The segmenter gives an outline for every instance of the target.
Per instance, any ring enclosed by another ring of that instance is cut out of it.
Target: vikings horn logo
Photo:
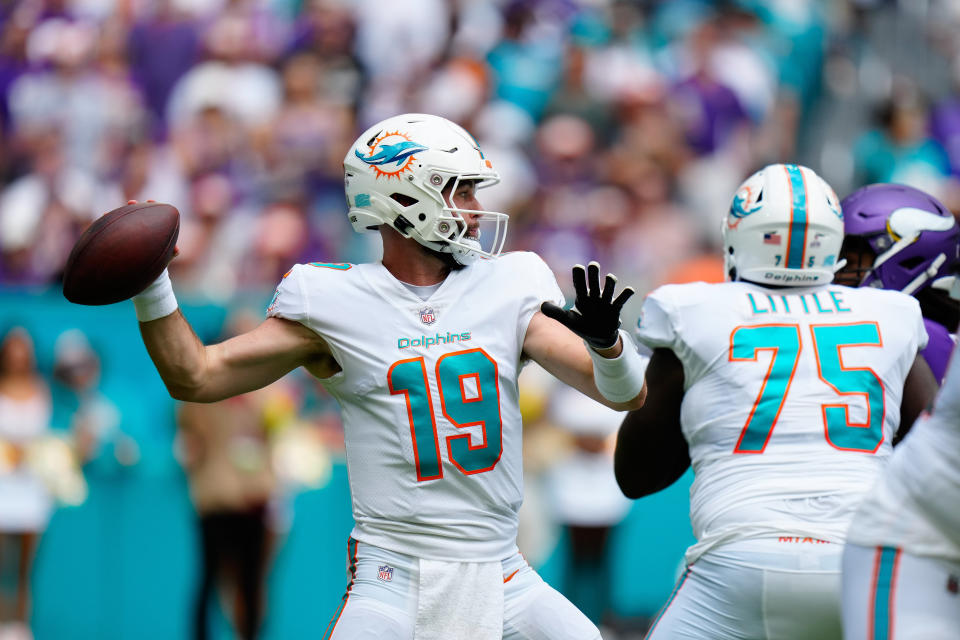
[[[758,211],[762,206],[759,201],[760,189],[754,194],[754,188],[748,185],[743,185],[735,195],[729,211],[728,224],[729,228],[734,228],[739,225],[740,221],[744,218]]]
[[[378,179],[382,177],[392,178],[397,177],[409,169],[415,159],[414,155],[420,152],[428,150],[427,146],[411,141],[405,134],[395,131],[377,136],[369,148],[369,155],[363,155],[360,150],[355,150],[356,157],[372,167]]]

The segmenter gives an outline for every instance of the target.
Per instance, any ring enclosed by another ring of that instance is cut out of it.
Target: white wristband
[[[593,373],[596,386],[604,398],[613,402],[626,402],[631,400],[639,394],[643,388],[646,368],[649,362],[649,358],[642,356],[638,351],[633,341],[625,331],[620,329],[619,333],[623,341],[622,353],[617,358],[605,358],[587,345],[587,349],[593,361]]]
[[[139,322],[147,322],[168,316],[178,309],[178,305],[167,269],[165,269],[158,278],[143,291],[132,298],[135,308],[137,318]]]

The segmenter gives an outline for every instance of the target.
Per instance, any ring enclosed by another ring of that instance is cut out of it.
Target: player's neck
[[[402,237],[391,230],[382,234],[384,251],[382,262],[385,268],[396,278],[401,281],[412,285],[421,286],[433,285],[443,281],[451,271],[450,265],[441,257],[425,248],[414,240]]]

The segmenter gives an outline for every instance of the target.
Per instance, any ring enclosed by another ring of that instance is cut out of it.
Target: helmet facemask
[[[457,192],[466,183],[474,183],[476,189],[485,186],[481,177],[457,175],[449,178],[446,182],[446,188],[441,188],[438,192],[443,205],[432,226],[419,236],[411,234],[417,241],[434,250],[451,254],[458,263],[464,265],[470,264],[480,258],[491,258],[500,254],[505,242],[509,216],[503,213],[484,210],[463,208],[456,206]],[[438,172],[433,175],[443,176]]]

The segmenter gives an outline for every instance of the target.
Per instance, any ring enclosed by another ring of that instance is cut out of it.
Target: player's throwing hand
[[[550,302],[541,303],[541,312],[563,324],[587,342],[593,349],[607,349],[616,345],[619,336],[618,331],[621,323],[620,312],[625,303],[636,291],[631,287],[625,287],[614,300],[613,296],[617,281],[616,275],[607,273],[602,291],[599,282],[599,264],[594,261],[585,266],[577,264],[573,267],[572,274],[576,297],[574,307],[568,311]]]

